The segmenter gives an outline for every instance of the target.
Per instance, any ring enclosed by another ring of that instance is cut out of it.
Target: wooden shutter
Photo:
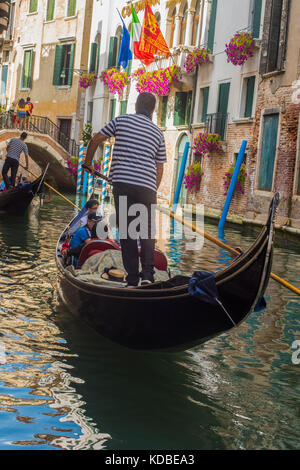
[[[68,4],[67,17],[70,17],[75,16],[76,12],[76,0],[68,0]]]
[[[3,96],[6,92],[7,83],[8,69],[8,65],[4,65],[2,68],[1,85],[1,93]]]
[[[68,85],[70,86],[72,85],[73,75],[74,60],[75,44],[71,44],[70,58],[69,69],[70,69],[68,72]]]
[[[252,116],[253,102],[254,93],[255,85],[255,76],[253,76],[246,79],[247,83],[246,101],[245,106],[245,110],[244,117],[250,117]]]
[[[54,16],[55,0],[48,0],[47,6],[47,10],[46,21],[50,21],[53,20]]]
[[[91,45],[90,55],[89,72],[94,72],[96,71],[96,67],[97,49],[97,43],[93,42]]]
[[[260,36],[261,15],[262,7],[262,0],[254,0],[253,10],[252,15],[252,34],[253,38],[259,38]]]
[[[230,82],[226,82],[228,83],[224,83],[220,84],[219,91],[219,97],[218,108],[218,112],[226,114],[228,110],[228,106],[230,87]]]
[[[116,99],[112,99],[110,102],[110,120],[113,120],[115,117],[116,103]]]
[[[161,127],[165,127],[166,125],[167,112],[168,96],[163,96],[162,99],[162,108],[161,117],[161,121],[160,123]]]
[[[122,115],[126,114],[127,110],[127,100],[123,100],[122,102],[121,100],[121,104],[120,115]]]
[[[174,118],[174,126],[178,126],[186,124],[185,123],[186,114],[187,98],[187,93],[185,92],[177,92],[175,96]]]
[[[29,9],[29,13],[32,13],[37,11],[38,1],[39,0],[30,0]]]
[[[187,104],[186,115],[186,119],[185,123],[189,125],[190,125],[192,116],[191,117],[192,100],[193,96],[193,92],[191,91],[189,91],[187,95]]]
[[[130,73],[131,75],[132,65],[132,60],[129,60],[128,63],[127,67],[126,67],[125,71],[129,77]]]
[[[100,38],[97,42],[97,51],[96,68],[96,73],[98,73],[100,64],[100,54],[101,46],[101,42]]]
[[[31,88],[32,83],[32,79],[33,59],[33,50],[28,50],[24,52],[24,59],[22,77],[22,83],[21,87],[27,89],[27,88]]]
[[[109,49],[108,64],[108,68],[110,68],[116,66],[116,58],[117,52],[118,38],[114,36],[112,36],[111,38],[110,36]]]
[[[61,77],[60,77],[62,69],[63,51],[63,45],[59,44],[57,45],[56,46],[55,55],[54,66],[53,81],[53,85],[57,86],[61,85]]]
[[[278,53],[280,36],[280,32],[282,11],[282,6],[283,0],[273,0],[272,7],[270,26],[269,41],[268,50],[267,73],[277,70],[278,66]]]
[[[208,47],[213,53],[214,45],[215,32],[216,18],[217,10],[218,0],[212,0],[211,8],[209,25],[208,36]]]
[[[206,122],[207,111],[208,107],[209,89],[209,87],[204,87],[202,91],[203,95],[202,110],[201,122]]]
[[[278,114],[264,116],[262,146],[260,163],[260,167],[258,187],[262,190],[271,191],[272,189],[273,178],[276,153],[278,132],[279,116]]]

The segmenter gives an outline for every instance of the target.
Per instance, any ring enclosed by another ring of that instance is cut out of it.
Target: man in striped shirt
[[[163,165],[166,161],[166,152],[164,136],[160,129],[152,121],[152,116],[155,108],[156,100],[155,96],[149,93],[140,93],[136,103],[136,114],[121,115],[109,123],[97,134],[92,139],[88,148],[85,165],[90,166],[97,147],[108,138],[114,137],[115,141],[109,180],[112,184],[120,235],[124,268],[127,272],[127,279],[128,287],[136,287],[139,283],[139,263],[137,239],[130,235],[130,224],[135,220],[136,216],[128,216],[131,206],[135,204],[142,204],[147,214],[146,227],[141,227],[141,240],[142,285],[153,282],[154,264],[154,250],[155,240],[153,234],[155,230],[154,226],[153,207],[156,203],[157,190],[160,185],[163,174]],[[121,232],[123,209],[119,210],[122,196],[127,198],[127,211],[125,236]]]
[[[29,157],[28,152],[28,148],[24,141],[25,141],[27,137],[27,133],[23,132],[19,138],[12,138],[9,142],[7,146],[7,153],[5,161],[3,166],[2,173],[3,178],[5,185],[7,189],[15,187],[15,182],[18,169],[20,156],[22,152],[25,154],[25,158],[26,162],[25,170],[29,169],[28,168],[28,159]],[[10,168],[11,174],[10,180],[7,174]]]

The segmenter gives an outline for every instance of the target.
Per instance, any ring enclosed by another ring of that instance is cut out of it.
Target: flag
[[[139,51],[143,53],[147,53],[155,55],[164,57],[168,57],[171,55],[170,51],[162,34],[156,19],[147,0],[146,1],[144,20],[142,28],[139,47]]]
[[[118,61],[118,65],[121,65],[124,69],[128,66],[128,61],[132,59],[132,53],[130,49],[130,40],[131,38],[129,33],[121,16],[122,15],[120,15],[123,25],[122,37],[119,56]]]
[[[132,4],[131,3],[132,14],[132,18],[131,35],[133,43],[133,47],[134,55],[135,58],[140,60],[143,64],[147,66],[151,64],[154,60],[154,56],[155,55],[144,52],[139,51],[141,32],[142,29],[136,12]]]

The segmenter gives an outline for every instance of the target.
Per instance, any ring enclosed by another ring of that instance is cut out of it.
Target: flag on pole
[[[147,66],[151,64],[154,60],[154,55],[150,53],[142,52],[139,50],[141,34],[142,29],[136,12],[132,4],[131,3],[132,14],[132,18],[131,35],[133,43],[133,47],[132,48],[134,52],[134,56],[135,58],[140,60],[143,64]]]
[[[169,49],[163,36],[156,19],[147,0],[146,0],[144,20],[143,24],[140,38],[139,51],[142,53],[146,53],[164,57],[169,57],[171,54]]]
[[[121,65],[124,69],[128,66],[128,61],[132,59],[132,53],[130,49],[130,42],[131,38],[129,33],[121,16],[119,10],[118,11],[120,16],[123,24],[122,38],[121,43],[119,56],[118,61],[118,65]]]

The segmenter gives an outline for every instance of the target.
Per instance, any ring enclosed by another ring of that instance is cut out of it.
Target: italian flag
[[[142,27],[137,15],[137,14],[132,4],[131,3],[132,15],[131,38],[132,38],[134,55],[135,58],[140,60],[143,64],[147,66],[151,64],[154,60],[154,55],[150,53],[140,51],[139,49],[141,36]]]

